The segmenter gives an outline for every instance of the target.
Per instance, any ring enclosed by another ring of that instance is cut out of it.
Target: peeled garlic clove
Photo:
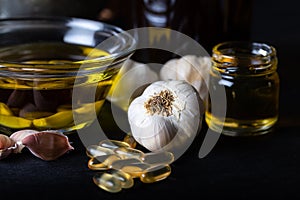
[[[198,57],[194,55],[186,55],[181,58],[177,59],[173,59],[164,64],[160,71],[160,76],[161,80],[184,80],[193,85],[198,92],[203,101],[206,97],[207,99],[208,92],[208,88],[207,88],[209,76],[209,72],[211,65],[211,61],[210,57],[205,56],[203,57]]]
[[[61,156],[67,152],[74,149],[70,144],[68,140],[67,136],[64,135],[58,132],[52,131],[42,131],[44,132],[39,132],[28,136],[23,139],[22,140],[22,144],[26,146],[34,155],[42,159],[47,161],[54,160]]]
[[[18,144],[18,146],[14,151],[14,153],[21,153],[22,149],[25,147],[22,143],[22,140],[26,137],[33,134],[38,133],[39,131],[28,129],[23,129],[25,130],[21,130],[13,133],[10,137],[12,140]]]
[[[180,151],[187,149],[190,144],[200,129],[202,118],[201,114],[203,111],[203,102],[200,98],[199,95],[191,85],[185,81],[179,81],[173,80],[171,81],[158,81],[153,83],[145,89],[142,95],[133,100],[128,109],[128,118],[132,135],[136,141],[146,148],[151,151],[155,151],[163,149],[171,152],[179,150]]]
[[[17,144],[10,138],[8,136],[1,134],[0,135],[0,160],[6,157],[13,152],[13,150],[17,148]]]
[[[154,71],[147,65],[142,63],[136,62],[132,60],[127,60],[120,70],[107,96],[107,99],[124,110],[128,109],[130,99],[133,93],[140,87],[146,84],[148,84],[158,80],[158,74]]]

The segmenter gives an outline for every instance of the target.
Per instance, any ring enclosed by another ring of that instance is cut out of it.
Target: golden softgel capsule
[[[115,161],[121,159],[120,157],[114,154],[110,155],[105,155],[99,156],[92,158],[88,161],[88,165],[89,169],[96,170],[108,170],[110,165]]]
[[[145,183],[151,183],[162,180],[168,177],[171,173],[171,167],[168,165],[159,165],[149,168],[142,172],[142,174],[140,176],[140,180]]]
[[[102,189],[109,192],[113,193],[120,192],[122,189],[122,184],[120,180],[113,175],[108,173],[98,173],[94,175],[93,180],[96,185]]]
[[[119,156],[124,159],[129,158],[137,158],[139,159],[143,157],[144,155],[145,154],[141,151],[140,150],[127,147],[128,148],[124,147],[122,147],[114,149],[114,152]]]
[[[112,170],[111,174],[116,178],[121,181],[121,184],[122,188],[130,188],[134,185],[134,181],[132,177],[132,176],[127,173],[126,173],[121,170]]]
[[[106,171],[106,172],[97,173],[93,178],[95,184],[99,187],[109,192],[114,193],[121,191],[124,188],[131,188],[134,184],[134,178],[139,178],[141,182],[150,183],[160,181],[167,178],[171,173],[171,169],[170,165],[174,160],[174,155],[170,152],[163,151],[146,153],[138,149],[133,148],[127,143],[123,141],[113,140],[102,140],[98,145],[91,145],[86,148],[86,153],[90,158],[88,163],[88,167],[93,170]]]
[[[105,148],[112,149],[112,150],[120,147],[130,147],[130,145],[128,143],[116,140],[112,140],[106,139],[108,140],[104,140],[100,142],[99,143],[98,145]]]
[[[150,165],[143,163],[132,163],[122,167],[121,170],[129,174],[134,178],[137,178],[141,176],[144,171],[145,173],[145,169],[146,171],[150,166]]]
[[[142,163],[142,161],[136,158],[129,158],[127,159],[123,159],[117,160],[113,162],[112,163],[109,167],[110,168],[118,170],[120,170],[125,166],[132,165],[130,164]]]
[[[129,135],[126,135],[123,140],[125,142],[129,144],[131,148],[135,148],[137,144],[137,143],[133,136]]]
[[[174,155],[170,152],[162,151],[160,152],[153,152],[144,154],[143,158],[142,156],[142,161],[145,163],[153,165],[162,164],[171,164],[174,160]]]
[[[91,158],[104,155],[110,155],[115,153],[110,149],[101,147],[102,146],[96,145],[90,145],[86,148],[86,152],[87,156]]]

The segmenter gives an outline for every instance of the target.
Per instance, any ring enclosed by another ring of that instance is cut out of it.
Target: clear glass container
[[[278,119],[279,95],[279,77],[277,73],[277,58],[275,48],[267,44],[261,43],[237,42],[227,42],[221,43],[215,46],[212,51],[212,67],[210,72],[209,89],[210,93],[219,94],[220,85],[225,88],[226,98],[226,114],[225,119],[212,113],[212,108],[209,98],[207,102],[207,110],[205,116],[209,128],[230,136],[239,136],[262,135],[271,131]],[[213,109],[221,109],[217,107]]]
[[[0,20],[0,131],[9,134],[16,130],[25,129],[47,130],[52,129],[60,130],[65,133],[74,130],[85,127],[92,123],[99,112],[117,73],[122,65],[134,52],[136,42],[133,37],[118,27],[96,21],[76,18],[66,18],[47,17],[43,18],[32,18]],[[74,123],[74,115],[78,119]],[[96,115],[92,114],[95,110]],[[76,94],[73,93],[76,88]]]

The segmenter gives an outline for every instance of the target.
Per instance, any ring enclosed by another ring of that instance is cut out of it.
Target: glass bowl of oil
[[[102,106],[115,77],[122,65],[135,51],[136,41],[132,36],[120,28],[113,25],[87,19],[46,17],[47,18],[36,18],[10,19],[0,20],[0,132],[7,134],[23,129],[48,130],[60,130],[65,133],[89,126],[94,121]],[[74,116],[78,117],[75,123]]]

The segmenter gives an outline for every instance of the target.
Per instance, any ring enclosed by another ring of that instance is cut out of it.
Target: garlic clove
[[[18,146],[14,151],[14,153],[21,153],[22,149],[26,146],[24,145],[23,145],[21,141],[26,137],[33,134],[38,133],[39,131],[28,129],[23,129],[25,130],[20,130],[13,133],[10,137],[10,138],[18,144]]]
[[[22,139],[22,144],[28,148],[34,155],[42,159],[47,161],[54,160],[61,156],[67,152],[74,149],[70,144],[68,140],[68,137],[59,132],[55,131],[42,131],[44,132],[40,132],[33,134],[32,134]]]
[[[0,135],[0,160],[5,158],[10,154],[17,148],[17,144],[9,137],[5,135],[1,134]]]
[[[161,80],[184,80],[193,85],[198,92],[202,100],[206,99],[208,95],[208,88],[207,88],[209,76],[209,72],[211,65],[211,61],[210,57],[204,56],[204,57],[193,55],[187,55],[180,58],[172,59],[165,63],[161,69],[159,75]]]
[[[9,155],[14,152],[14,151],[17,147],[18,145],[16,143],[12,146],[7,148],[1,149],[0,150],[0,160],[5,158]]]
[[[14,145],[15,143],[11,138],[5,135],[1,134],[0,135],[0,149],[5,149]]]
[[[204,107],[203,106],[203,102],[200,98],[199,95],[191,85],[185,81],[180,81],[173,80],[169,81],[158,81],[153,83],[145,89],[141,96],[138,97],[133,100],[128,109],[128,118],[132,135],[136,141],[146,148],[151,151],[164,150],[171,151],[176,157],[181,153],[173,153],[176,151],[178,152],[186,150],[201,128],[202,115]]]

